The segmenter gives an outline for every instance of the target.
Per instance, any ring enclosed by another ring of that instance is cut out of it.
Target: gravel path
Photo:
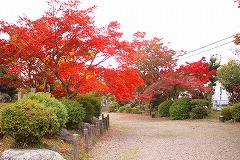
[[[240,160],[240,123],[221,123],[217,120],[213,121],[207,120],[189,120],[175,121],[164,118],[151,118],[150,116],[142,115],[137,115],[121,113],[110,113],[110,129],[90,152],[91,158],[93,160],[218,160],[222,159],[227,160]]]

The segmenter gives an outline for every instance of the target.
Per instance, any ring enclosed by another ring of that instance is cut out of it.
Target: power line
[[[232,35],[232,36],[227,37],[223,39],[217,41],[204,46],[193,50],[186,53],[185,55],[196,51],[207,47],[220,42],[235,36],[236,35]]]
[[[214,47],[204,51],[196,53],[196,54],[191,55],[187,57],[186,57],[183,58],[178,60],[182,60],[196,55],[209,51],[220,47],[226,45],[230,43],[232,43],[232,41],[225,43],[221,45]],[[186,55],[186,54],[185,53],[185,55]]]

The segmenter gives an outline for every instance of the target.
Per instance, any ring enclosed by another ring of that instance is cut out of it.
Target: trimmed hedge
[[[125,106],[125,109],[126,113],[132,113],[132,109],[131,106]]]
[[[207,109],[203,107],[195,107],[195,109],[194,107],[190,113],[190,118],[193,119],[202,119],[207,117],[208,115]]]
[[[1,117],[2,112],[4,109],[6,107],[10,105],[10,103],[0,103],[0,140],[4,135],[2,131]]]
[[[191,106],[192,108],[199,107],[208,107],[209,105],[209,101],[208,101],[204,99],[192,99],[191,102]]]
[[[91,123],[92,119],[94,116],[98,118],[101,114],[101,109],[102,109],[101,105],[101,101],[100,97],[98,97],[93,93],[88,93],[86,94],[78,95],[73,99],[75,100],[84,106],[82,107],[85,108],[85,112],[86,114],[83,120],[85,122]]]
[[[229,120],[233,118],[231,112],[231,110],[232,106],[230,106],[222,108],[221,113],[222,117],[223,115],[225,120]]]
[[[120,106],[122,107],[119,107],[118,111],[121,113],[125,111],[125,107],[124,106]]]
[[[38,103],[42,103],[46,106],[44,107],[53,108],[58,120],[59,125],[58,131],[59,131],[66,126],[65,125],[68,120],[67,110],[65,106],[59,101],[53,97],[51,97],[51,94],[42,92],[37,92],[39,93],[28,93],[22,100],[21,98],[21,102],[28,101],[29,99],[33,100],[37,100]]]
[[[141,113],[140,110],[140,106],[136,106],[132,108],[132,112],[130,113],[136,114],[140,114]]]
[[[66,107],[67,111],[69,117],[67,122],[66,125],[69,128],[77,129],[79,124],[82,122],[85,116],[85,108],[83,108],[82,104],[79,103],[79,102],[65,98],[62,98],[61,101]]]
[[[173,103],[173,101],[171,100],[167,100],[165,101],[158,106],[158,115],[162,117],[169,117],[170,115],[169,114],[169,110],[171,106]]]
[[[189,98],[181,98],[179,99],[174,101],[172,105],[169,110],[170,118],[174,120],[185,119],[189,118],[190,117],[189,113],[191,110],[191,99]]]
[[[43,136],[53,134],[57,132],[59,128],[59,122],[54,110],[54,108],[50,107],[46,107],[45,104],[41,103],[36,100],[26,99],[17,102],[7,107],[2,111],[1,122],[2,126],[2,130],[4,134],[7,134],[13,137],[15,141],[15,146],[26,147],[30,144],[33,143],[38,143],[42,140],[41,139]]]
[[[115,101],[111,101],[109,105],[108,106],[108,110],[109,114],[111,112],[116,112],[119,108],[120,107],[119,103]]]
[[[235,104],[234,104],[231,109],[230,112],[231,110],[231,114],[234,120],[238,122],[240,121],[240,102]]]

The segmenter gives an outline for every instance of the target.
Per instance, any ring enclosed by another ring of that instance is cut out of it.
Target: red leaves
[[[235,38],[234,41],[235,44],[238,45],[240,44],[240,34],[239,33],[235,35],[234,38]],[[239,7],[240,9],[240,5],[239,3]],[[240,1],[239,2],[240,4]]]
[[[213,75],[217,74],[216,73],[216,70],[209,71],[209,67],[206,62],[205,57],[202,58],[202,59],[196,62],[190,63],[187,62],[185,65],[181,65],[179,69],[176,71],[179,72],[185,75],[191,75],[195,77],[203,83],[205,84],[209,82],[210,80],[209,78]]]
[[[171,67],[163,69],[162,70],[159,74],[159,78],[154,81],[149,87],[149,90],[142,95],[141,96],[142,100],[148,98],[149,98],[150,101],[152,96],[156,94],[161,94],[165,96],[166,98],[171,99],[177,99],[180,95],[181,94],[189,94],[196,98],[199,94],[201,91],[201,93],[205,93],[206,91],[205,84],[209,82],[211,76],[216,74],[216,70],[210,71],[209,72],[209,67],[206,62],[204,57],[200,61],[191,63],[187,63],[184,65],[180,66],[180,68],[175,70],[176,69],[171,68]]]
[[[109,91],[114,94],[117,99],[121,101],[124,100],[128,100],[135,97],[134,95],[135,93],[135,89],[138,85],[143,84],[143,80],[140,77],[138,73],[138,72],[133,69],[124,67],[120,70],[109,69],[105,70],[104,75],[104,80],[106,84],[109,88]]]
[[[238,8],[240,8],[240,0],[234,0],[234,2],[238,3]]]

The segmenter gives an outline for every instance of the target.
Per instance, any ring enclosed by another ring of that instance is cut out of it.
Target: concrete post
[[[73,156],[74,154],[74,160],[79,160],[79,135],[78,134],[74,134],[73,136],[74,146]]]
[[[18,92],[18,100],[20,100],[24,97],[23,96],[22,92]]]
[[[84,149],[87,154],[88,152],[88,129],[85,128],[84,131]]]
[[[92,146],[95,146],[96,142],[95,138],[94,125],[95,124],[91,124],[91,134]]]

